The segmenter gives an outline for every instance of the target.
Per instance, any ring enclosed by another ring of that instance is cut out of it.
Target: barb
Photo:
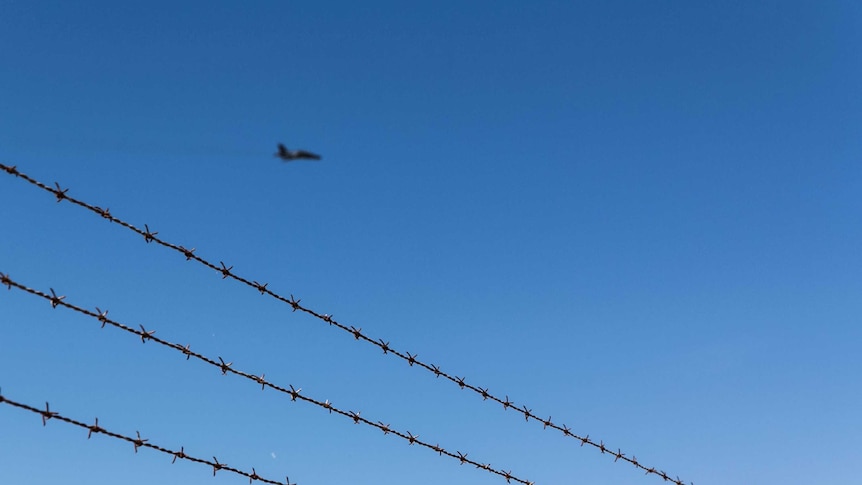
[[[224,463],[219,463],[215,456],[212,461],[195,457],[185,454],[183,446],[178,452],[149,442],[149,440],[141,438],[140,433],[136,431],[136,437],[127,436],[107,430],[99,425],[98,417],[95,419],[95,423],[91,425],[63,416],[56,412],[50,410],[47,402],[44,410],[14,401],[0,394],[0,403],[4,403],[17,408],[23,409],[42,416],[43,427],[49,419],[53,419],[77,426],[88,431],[87,439],[91,438],[92,434],[102,434],[131,443],[134,447],[135,454],[141,448],[149,448],[173,456],[172,463],[178,458],[213,467],[213,475],[218,470],[225,470],[249,478],[249,482],[255,481],[276,485],[293,485],[289,481],[281,482],[260,477],[253,468],[251,473],[232,467]]]
[[[64,301],[64,297],[58,297],[52,289],[50,294],[28,287],[11,279],[10,275],[0,272],[0,284],[10,289],[15,288],[47,300],[54,308],[58,306],[70,309],[98,320],[101,326],[109,325],[140,337],[143,342],[151,341],[179,352],[186,356],[187,360],[193,357],[218,369],[222,375],[231,374],[239,376],[261,385],[263,390],[268,387],[290,396],[291,401],[302,401],[316,405],[327,410],[330,414],[334,413],[350,419],[355,424],[363,423],[404,440],[411,445],[419,445],[451,458],[474,465],[509,480],[513,480],[525,485],[533,485],[533,482],[516,477],[507,472],[470,460],[464,460],[460,455],[418,439],[418,435],[413,434],[409,431],[402,432],[392,429],[389,425],[363,418],[360,411],[347,411],[337,408],[328,400],[318,400],[301,394],[302,389],[290,385],[286,388],[265,380],[263,373],[259,376],[232,368],[232,362],[225,362],[221,356],[215,360],[191,350],[189,345],[184,346],[157,337],[154,330],[147,330],[141,325],[140,330],[108,318],[106,312],[97,307],[95,312]],[[44,411],[40,411],[45,421],[54,417],[48,408]],[[145,446],[143,440],[139,446]]]
[[[680,478],[672,478],[662,471],[641,464],[634,456],[630,457],[620,451],[612,452],[602,443],[574,433],[565,425],[541,418],[524,405],[523,408],[516,406],[506,395],[505,400],[490,393],[488,389],[467,383],[465,379],[442,371],[439,366],[423,362],[417,359],[418,355],[399,351],[391,347],[389,342],[379,339],[375,340],[362,333],[360,329],[340,323],[333,318],[331,314],[321,313],[301,305],[300,300],[291,295],[287,298],[267,288],[268,283],[262,283],[239,276],[221,261],[219,267],[182,246],[173,244],[157,237],[158,232],[151,232],[146,224],[142,230],[109,214],[108,211],[79,200],[67,195],[68,189],[62,189],[55,182],[56,188],[52,188],[18,171],[16,167],[0,164],[0,168],[11,174],[55,195],[58,201],[67,200],[74,204],[87,209],[142,236],[147,243],[153,242],[178,252],[189,260],[194,260],[215,271],[224,279],[230,278],[291,306],[293,311],[300,311],[315,317],[346,332],[356,340],[364,341],[381,349],[384,354],[395,356],[405,361],[412,367],[422,368],[457,385],[462,389],[468,389],[486,400],[494,401],[502,405],[504,410],[511,409],[524,417],[527,422],[532,421],[542,425],[544,429],[551,428],[561,432],[565,436],[581,442],[581,447],[585,444],[614,457],[614,461],[624,461],[649,474],[653,474],[676,485],[686,485]]]

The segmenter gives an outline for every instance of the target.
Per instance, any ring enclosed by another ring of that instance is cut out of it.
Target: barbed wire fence
[[[186,453],[183,446],[178,452],[155,444],[149,443],[148,439],[141,438],[140,433],[136,431],[136,437],[131,437],[107,430],[99,425],[99,421],[96,417],[94,424],[89,425],[85,423],[62,415],[55,411],[51,411],[48,401],[44,410],[25,404],[14,401],[4,396],[0,393],[0,403],[41,415],[43,426],[46,426],[48,421],[53,419],[77,426],[88,430],[87,439],[91,438],[93,434],[100,434],[128,442],[133,444],[135,453],[141,448],[152,449],[173,456],[172,463],[175,463],[178,458],[200,464],[211,466],[213,471],[213,477],[219,471],[223,470],[249,478],[249,483],[257,481],[274,485],[296,485],[296,483],[291,484],[288,477],[282,482],[269,479],[259,476],[253,467],[251,473],[230,466],[225,463],[221,463],[214,455],[212,461],[195,457]]]
[[[215,271],[225,279],[231,279],[254,289],[263,295],[267,295],[289,305],[293,311],[300,311],[316,318],[353,336],[355,340],[364,342],[377,347],[386,355],[391,355],[407,362],[410,367],[422,368],[445,380],[482,397],[484,401],[491,401],[502,405],[504,410],[512,409],[515,413],[523,416],[526,421],[541,424],[544,429],[553,429],[574,440],[582,446],[587,445],[613,458],[615,462],[619,461],[628,463],[644,472],[648,475],[652,474],[677,485],[686,485],[679,477],[672,477],[662,470],[642,464],[634,455],[629,456],[618,447],[615,451],[603,441],[573,432],[567,425],[553,421],[551,416],[543,418],[533,412],[526,404],[516,405],[507,395],[503,398],[491,393],[488,388],[467,382],[465,377],[445,372],[437,365],[418,360],[418,354],[396,350],[384,338],[374,339],[363,333],[361,328],[341,323],[333,318],[331,314],[321,313],[305,306],[292,294],[286,297],[269,289],[268,284],[244,277],[232,271],[234,266],[228,266],[221,260],[218,265],[195,254],[196,248],[189,249],[184,246],[172,243],[158,237],[158,232],[151,230],[147,224],[141,229],[111,214],[108,208],[103,209],[68,195],[68,188],[64,189],[57,182],[53,188],[18,171],[17,167],[0,164],[0,169],[54,195],[58,203],[66,200],[142,236],[146,243],[153,243],[173,250],[183,255],[187,261],[193,260]]]
[[[334,413],[349,418],[356,424],[362,423],[381,430],[387,435],[395,436],[407,441],[411,445],[418,445],[436,452],[440,455],[456,459],[462,464],[469,464],[505,478],[509,482],[513,481],[527,485],[533,485],[533,482],[516,477],[509,471],[494,468],[488,463],[483,463],[467,458],[468,453],[449,451],[440,446],[419,439],[419,435],[406,431],[402,432],[381,421],[374,421],[361,417],[361,411],[345,411],[335,406],[328,400],[319,400],[301,394],[301,388],[296,388],[292,385],[284,387],[265,380],[265,373],[260,376],[232,368],[232,362],[227,362],[220,356],[215,360],[191,350],[190,345],[181,345],[155,336],[156,330],[147,330],[143,325],[139,325],[139,330],[106,317],[108,312],[97,307],[95,312],[65,301],[65,296],[57,295],[52,287],[50,294],[30,288],[11,279],[8,274],[0,273],[0,284],[5,286],[10,290],[14,288],[40,297],[50,302],[52,308],[64,307],[94,318],[101,323],[102,328],[109,325],[140,337],[142,344],[151,341],[182,353],[188,361],[193,357],[218,369],[224,375],[231,374],[239,376],[261,385],[261,390],[270,388],[290,396],[291,401],[307,402],[328,410],[330,414]]]

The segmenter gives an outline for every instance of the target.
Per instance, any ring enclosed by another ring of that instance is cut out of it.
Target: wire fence
[[[301,394],[301,388],[296,388],[292,385],[284,387],[265,380],[265,373],[260,376],[232,368],[232,362],[226,362],[221,356],[215,360],[191,350],[190,345],[181,345],[155,336],[156,330],[147,330],[143,325],[139,325],[139,330],[106,317],[108,312],[97,307],[94,312],[65,301],[65,296],[57,295],[52,287],[49,294],[26,286],[13,280],[6,274],[0,272],[0,284],[5,286],[10,290],[14,288],[40,297],[50,302],[52,308],[64,307],[94,318],[100,322],[102,328],[109,325],[140,337],[142,344],[151,341],[182,353],[188,359],[194,358],[218,369],[223,375],[230,374],[239,376],[261,385],[261,390],[270,388],[290,396],[291,401],[300,401],[310,403],[334,413],[348,418],[356,424],[362,423],[378,429],[386,434],[406,440],[409,444],[427,448],[437,453],[457,460],[462,464],[469,464],[504,478],[509,482],[513,481],[526,485],[533,485],[533,482],[516,477],[512,472],[492,467],[489,463],[483,463],[467,458],[468,453],[452,452],[436,444],[420,440],[418,434],[413,434],[409,431],[399,431],[381,421],[374,421],[361,417],[361,411],[345,411],[335,406],[328,400],[319,400]]]
[[[222,470],[241,475],[248,478],[250,483],[257,481],[264,483],[276,485],[297,485],[289,483],[289,477],[283,482],[272,480],[259,476],[253,467],[251,473],[230,466],[220,462],[214,455],[212,461],[199,458],[186,454],[182,446],[178,452],[155,444],[150,443],[148,439],[141,438],[140,433],[136,431],[136,437],[131,437],[107,430],[99,425],[99,421],[96,417],[94,424],[89,425],[83,422],[63,416],[55,411],[51,411],[49,404],[46,402],[44,410],[25,404],[14,401],[0,394],[0,403],[41,415],[43,426],[53,419],[77,426],[88,430],[87,438],[90,439],[93,434],[101,434],[131,443],[134,447],[135,454],[141,448],[152,449],[173,456],[172,463],[179,459],[185,460],[212,467],[213,475]]]
[[[551,415],[544,419],[525,404],[517,405],[506,395],[502,398],[497,394],[492,394],[488,388],[467,382],[465,377],[443,371],[438,365],[427,363],[418,359],[418,354],[398,350],[392,347],[388,340],[372,338],[363,333],[361,328],[341,323],[334,319],[333,315],[319,312],[302,305],[300,300],[290,294],[289,298],[270,290],[267,283],[263,283],[239,275],[233,272],[233,266],[228,266],[221,260],[218,265],[195,254],[196,249],[171,243],[157,236],[158,232],[152,231],[146,223],[143,230],[112,215],[109,210],[87,203],[68,195],[68,189],[63,189],[57,182],[53,188],[18,171],[17,167],[0,164],[0,168],[14,176],[53,194],[59,203],[65,200],[90,211],[109,221],[124,227],[142,236],[147,243],[155,243],[180,253],[188,260],[193,260],[215,271],[225,279],[232,279],[289,305],[293,311],[300,311],[316,318],[353,336],[355,340],[365,342],[377,347],[386,355],[391,355],[407,362],[409,366],[424,369],[456,385],[460,388],[471,391],[486,401],[491,401],[500,404],[504,410],[512,410],[527,421],[542,425],[543,429],[553,429],[574,440],[582,446],[587,445],[613,458],[615,462],[619,461],[631,464],[648,475],[652,474],[677,485],[686,485],[679,477],[672,477],[662,470],[642,464],[634,455],[629,456],[618,448],[614,449],[600,440],[573,432],[567,425],[553,421]]]

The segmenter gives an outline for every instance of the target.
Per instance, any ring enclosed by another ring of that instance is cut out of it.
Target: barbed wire
[[[142,344],[151,341],[180,352],[185,355],[187,360],[193,357],[219,369],[222,375],[233,374],[247,379],[261,385],[262,390],[268,387],[291,396],[291,401],[298,400],[314,404],[327,410],[330,414],[335,413],[351,419],[356,424],[362,423],[381,430],[387,435],[393,435],[408,441],[409,445],[418,445],[457,460],[462,464],[470,464],[504,478],[508,482],[514,481],[526,485],[533,485],[534,482],[516,477],[512,472],[491,467],[490,463],[483,463],[467,458],[468,454],[457,451],[453,453],[436,444],[433,445],[420,439],[418,434],[414,435],[409,431],[399,431],[381,421],[375,422],[361,416],[361,411],[347,411],[337,408],[328,400],[322,401],[300,394],[302,389],[289,384],[286,388],[265,380],[265,373],[259,376],[232,368],[233,362],[227,362],[219,356],[217,361],[191,350],[189,345],[183,346],[155,336],[155,330],[147,330],[143,325],[139,325],[140,331],[136,329],[107,317],[108,311],[96,307],[96,313],[65,301],[65,296],[57,295],[52,287],[49,294],[26,286],[11,279],[8,274],[0,273],[0,285],[5,285],[9,290],[16,288],[49,301],[53,308],[64,307],[94,318],[101,322],[101,328],[109,325],[133,334],[141,338]]]
[[[55,411],[51,411],[47,401],[43,410],[11,400],[0,393],[0,404],[5,404],[41,415],[44,427],[50,419],[54,419],[74,425],[88,430],[87,439],[91,438],[92,434],[101,434],[125,441],[133,444],[135,453],[142,447],[152,449],[173,456],[172,464],[179,458],[201,464],[212,466],[214,477],[217,471],[223,470],[247,477],[250,483],[256,481],[276,485],[296,485],[295,483],[291,484],[288,476],[284,483],[259,476],[253,467],[251,473],[232,467],[224,463],[219,462],[217,458],[213,455],[213,461],[199,458],[186,454],[183,447],[176,451],[154,444],[150,443],[148,439],[143,439],[138,431],[135,438],[110,431],[100,426],[98,418],[90,425],[61,415]]]
[[[193,253],[195,248],[190,249],[166,241],[157,237],[158,232],[151,231],[146,223],[143,230],[110,214],[109,209],[103,209],[74,198],[67,194],[69,189],[63,189],[56,181],[54,189],[18,171],[16,167],[0,164],[0,168],[11,174],[55,195],[58,202],[67,200],[74,204],[87,209],[144,237],[145,243],[153,242],[181,253],[188,260],[194,260],[221,274],[223,279],[231,278],[291,306],[293,311],[300,311],[313,316],[352,335],[355,340],[367,342],[381,349],[384,354],[396,356],[405,361],[412,367],[422,368],[457,385],[462,389],[467,389],[482,397],[485,401],[489,400],[502,405],[504,410],[511,409],[524,417],[527,422],[532,421],[542,425],[544,430],[549,428],[559,431],[566,437],[579,441],[581,446],[588,445],[614,458],[614,462],[620,461],[629,463],[647,474],[652,474],[677,485],[686,485],[679,477],[673,478],[663,471],[640,463],[634,455],[628,456],[618,448],[616,452],[601,440],[597,441],[589,436],[576,434],[568,426],[552,421],[552,417],[542,418],[525,405],[518,406],[506,396],[502,398],[490,393],[488,388],[468,383],[465,378],[442,371],[439,366],[418,360],[418,355],[399,351],[391,347],[389,342],[382,339],[374,339],[365,335],[360,328],[343,324],[335,320],[331,314],[321,313],[301,305],[300,300],[291,295],[287,298],[269,289],[267,284],[245,278],[232,272],[233,266],[227,266],[222,260],[218,266]]]

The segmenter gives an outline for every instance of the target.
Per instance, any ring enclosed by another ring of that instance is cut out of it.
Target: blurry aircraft
[[[282,144],[278,144],[278,152],[273,155],[287,162],[304,159],[307,160],[319,160],[322,158],[318,155],[304,150],[289,150]]]

